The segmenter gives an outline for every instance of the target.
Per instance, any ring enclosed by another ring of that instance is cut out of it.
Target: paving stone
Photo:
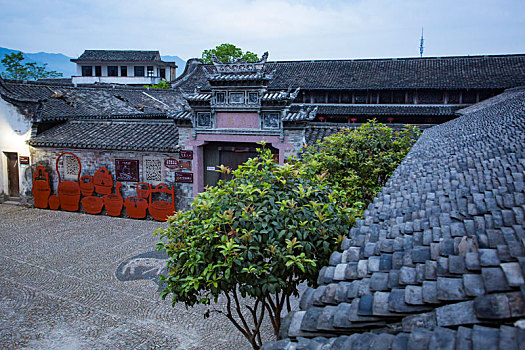
[[[440,302],[437,297],[437,282],[433,281],[424,281],[422,287],[422,293],[423,301],[426,303],[438,303]]]
[[[465,264],[467,269],[473,271],[478,271],[482,268],[481,267],[479,259],[479,254],[476,252],[470,252],[465,254]]]
[[[375,272],[380,271],[380,257],[378,256],[373,256],[368,259],[368,272],[371,273]]]
[[[338,328],[348,328],[352,325],[350,321],[349,316],[351,309],[351,304],[343,302],[337,305],[337,309],[335,313],[334,312],[333,323],[333,327]]]
[[[317,323],[320,316],[324,308],[320,307],[312,307],[305,311],[306,312],[302,318],[302,320],[300,326],[300,330],[305,331],[309,331],[313,332],[317,330]]]
[[[373,315],[376,316],[393,316],[396,314],[392,314],[389,310],[389,294],[391,293],[385,292],[375,292],[373,296]]]
[[[368,273],[368,260],[360,260],[358,263],[357,268],[357,272],[358,278],[362,278],[366,276]]]
[[[345,272],[345,279],[348,280],[353,280],[358,278],[357,269],[357,262],[350,262],[349,264],[348,262]]]
[[[404,289],[395,289],[390,292],[389,299],[389,311],[399,313],[409,313],[427,311],[431,308],[425,305],[409,305],[405,303],[405,293]]]
[[[372,276],[370,282],[370,289],[374,291],[383,291],[388,289],[388,273],[380,272],[375,272]]]
[[[514,292],[512,293],[507,293],[506,295],[508,299],[509,303],[510,312],[512,317],[524,317],[525,315],[525,295],[521,292]],[[525,288],[525,286],[522,286],[522,292]]]
[[[401,333],[396,335],[396,337],[392,343],[391,348],[391,350],[406,350],[408,346],[409,334],[403,333]]]
[[[460,278],[454,278],[438,277],[437,282],[437,295],[439,300],[460,300],[464,299],[465,295],[462,279]]]
[[[437,322],[438,326],[443,327],[453,326],[474,324],[479,322],[474,309],[474,301],[467,301],[458,303],[446,305],[435,309]]]
[[[507,280],[508,285],[512,287],[520,286],[521,285],[525,284],[525,282],[523,278],[523,274],[519,263],[515,262],[512,262],[508,263],[504,263],[500,264],[500,266],[504,273]]]
[[[347,265],[348,264],[337,264],[335,267],[333,279],[335,281],[340,281],[345,280],[345,276]]]
[[[437,327],[434,331],[431,337],[428,349],[453,350],[455,349],[456,336],[456,332],[453,330],[445,328]]]
[[[348,299],[352,299],[357,298],[359,290],[359,281],[354,281],[350,283],[348,287],[347,297]]]
[[[464,274],[463,277],[463,283],[465,290],[465,295],[474,297],[477,296],[482,295],[486,292],[485,291],[483,283],[483,279],[481,275],[475,274]]]
[[[403,266],[400,270],[399,279],[399,284],[402,285],[412,284],[416,283],[416,269],[411,267],[407,267]]]
[[[450,225],[451,235],[452,237],[465,236],[466,234],[465,226],[464,226],[463,222],[454,222]]]
[[[466,272],[465,263],[463,256],[449,256],[448,260],[449,268],[449,272],[453,274],[462,274]]]
[[[429,260],[425,262],[424,273],[424,278],[427,280],[435,280],[437,277],[437,262],[435,261]]]
[[[517,332],[516,328],[503,325],[500,329],[499,338],[499,349],[506,350],[518,350]]]
[[[319,316],[317,323],[317,329],[322,330],[334,330],[333,323],[334,316],[337,309],[337,306],[325,306]]]
[[[392,270],[389,272],[388,287],[388,288],[392,289],[397,288],[400,286],[399,283],[399,274],[400,274],[399,270]],[[524,262],[525,264],[525,260],[524,258]]]
[[[500,291],[505,291],[509,289],[509,287],[507,283],[506,278],[501,268],[497,267],[491,268],[482,268],[482,275],[484,283],[485,289],[488,293]]]
[[[379,270],[382,271],[390,271],[392,268],[392,255],[390,254],[382,254],[380,257],[380,261]]]
[[[413,350],[428,349],[428,344],[429,346],[431,335],[432,337],[432,332],[426,329],[422,328],[414,328],[410,334],[407,346],[407,350]]]
[[[456,349],[459,350],[472,350],[472,329],[470,328],[463,327],[459,327],[456,333]]]
[[[342,253],[336,251],[332,253],[329,260],[329,265],[335,266],[340,263],[342,262]]]
[[[372,341],[370,345],[370,349],[389,349],[392,343],[396,337],[391,334],[383,333],[381,334],[380,334]]]
[[[414,247],[412,250],[412,261],[415,263],[425,263],[425,261],[429,260],[431,255],[430,252],[430,247],[424,246],[417,246],[419,247]]]
[[[448,267],[448,258],[446,257],[439,257],[437,263],[437,268],[436,272],[438,276],[446,276],[449,274]]]
[[[508,298],[505,294],[491,294],[487,295],[478,296],[474,301],[474,306],[477,317],[481,319],[500,319],[509,318],[511,315]]]
[[[348,301],[347,296],[348,290],[350,283],[351,282],[339,282],[338,284],[337,282],[337,287],[335,296],[335,300],[337,304]]]
[[[373,296],[371,295],[362,295],[359,300],[359,305],[358,314],[362,316],[369,316],[373,315]]]
[[[410,305],[423,305],[423,302],[422,287],[418,286],[412,286],[410,285],[405,287],[405,302]]]
[[[491,266],[498,266],[501,262],[497,254],[497,250],[493,249],[479,249],[479,252],[480,264],[482,267]]]
[[[336,304],[335,300],[335,296],[337,288],[337,284],[336,283],[332,283],[328,285],[327,285],[320,299],[320,301],[324,304]]]
[[[472,337],[472,343],[473,349],[497,349],[499,341],[499,330],[497,329],[475,325],[473,328]]]

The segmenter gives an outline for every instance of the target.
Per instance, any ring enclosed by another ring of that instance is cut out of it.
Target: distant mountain
[[[24,62],[35,62],[39,65],[48,64],[46,69],[56,71],[63,74],[63,77],[70,77],[76,73],[76,64],[69,60],[72,58],[59,53],[48,53],[44,52],[34,53],[27,53],[23,52],[25,58]],[[186,62],[177,56],[162,56],[162,60],[169,62],[175,62],[177,65],[177,76],[181,75],[184,71]],[[0,47],[0,60],[7,54],[19,52],[21,50],[16,50]],[[4,66],[0,63],[0,72],[4,72],[5,70]]]
[[[35,62],[39,65],[48,64],[46,69],[53,71],[53,70],[63,74],[63,77],[70,77],[75,74],[76,70],[76,65],[70,61],[70,57],[68,57],[62,54],[40,52],[38,53],[23,53],[25,58],[24,62]],[[14,52],[18,52],[21,50],[16,50],[0,47],[0,59],[4,58],[5,54],[10,54]],[[0,63],[0,72],[5,71],[4,66]]]

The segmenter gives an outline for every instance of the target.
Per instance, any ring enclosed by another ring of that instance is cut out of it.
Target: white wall
[[[30,139],[31,129],[31,120],[19,112],[18,108],[0,98],[0,193],[8,194],[7,158],[3,152],[16,152],[20,156],[30,156],[29,146],[25,142]],[[31,188],[31,180],[27,181],[26,170],[30,170],[28,165],[19,166],[19,181],[20,193],[22,194]]]

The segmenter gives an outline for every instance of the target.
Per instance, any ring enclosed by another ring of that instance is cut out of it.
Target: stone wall
[[[179,160],[179,153],[144,152],[122,151],[89,150],[71,149],[51,149],[35,148],[31,147],[31,169],[35,169],[37,165],[41,165],[45,166],[50,176],[50,181],[52,193],[56,193],[59,181],[56,170],[56,159],[64,152],[70,152],[79,157],[81,164],[81,176],[86,175],[93,176],[100,167],[106,167],[112,176],[115,184],[117,183],[115,176],[116,171],[115,164],[116,159],[139,160],[139,182],[146,182],[156,185],[161,182],[167,184],[170,188],[173,184],[175,188],[175,206],[176,210],[189,208],[189,203],[193,197],[192,183],[180,183],[175,181],[175,171],[190,172],[186,170],[175,170],[169,169],[164,165],[164,160],[170,158]],[[159,159],[161,166],[161,177],[159,182],[145,177],[144,159]],[[124,198],[136,195],[137,182],[120,181],[122,184],[121,192]],[[61,177],[65,176],[63,172],[62,156],[59,163],[59,171],[61,171]],[[27,181],[32,182],[32,172],[28,172],[24,179]],[[30,191],[24,194],[27,201],[31,195]],[[162,198],[164,200],[170,200],[172,199]],[[160,196],[160,194],[155,194],[155,196]]]
[[[293,149],[285,151],[285,157],[294,156],[300,153],[303,146],[306,145],[305,132],[304,128],[296,129],[286,129],[284,130],[286,142],[293,145]]]

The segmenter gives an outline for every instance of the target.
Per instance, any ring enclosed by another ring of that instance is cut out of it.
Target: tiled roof
[[[171,118],[175,120],[191,120],[192,112],[193,111],[182,110],[180,111],[175,111],[168,114],[170,118]]]
[[[273,78],[269,83],[268,88],[275,90],[291,88],[314,89],[461,89],[484,88],[496,89],[516,87],[525,84],[525,55],[498,55],[496,56],[479,56],[379,59],[335,60],[313,61],[284,61],[267,63],[266,71],[274,71]],[[192,91],[199,85],[205,90],[211,89],[203,70],[205,66],[211,69],[212,65],[198,65],[193,62],[196,69],[185,74],[177,80],[176,85],[186,91]]]
[[[89,61],[123,61],[121,62],[130,61],[142,62],[157,61],[161,61],[161,59],[159,51],[145,51],[123,50],[85,50],[83,54],[77,59],[73,59],[72,62]]]
[[[178,128],[171,122],[152,121],[148,122],[141,121],[137,122],[127,121],[70,121],[52,128],[29,140],[29,144],[34,147],[49,147],[95,149],[118,150],[129,150],[146,151],[169,152],[178,150]]]
[[[456,111],[466,106],[464,105],[406,105],[384,104],[315,104],[318,108],[318,114],[323,115],[396,115],[427,115],[431,116],[438,115],[454,115]]]
[[[184,106],[185,102],[180,92],[173,90],[134,88],[79,87],[51,85],[28,83],[21,83],[5,82],[10,92],[20,98],[43,100],[42,121],[88,118],[110,116],[134,116],[141,118],[150,115],[158,116],[170,110],[179,110]]]
[[[287,339],[265,345],[267,349],[323,348],[328,349],[433,349],[439,345],[448,349],[525,349],[525,330],[522,325],[513,327],[515,321],[525,316],[525,89],[514,89],[461,111],[462,117],[426,130],[376,198],[342,243],[342,251],[332,253],[329,265],[322,268],[318,277],[319,287],[307,289],[301,298],[299,311],[292,312],[285,318],[281,331]]]
[[[211,98],[211,94],[209,93],[195,93],[185,96],[186,99],[190,101],[203,101],[201,102],[209,101]]]

